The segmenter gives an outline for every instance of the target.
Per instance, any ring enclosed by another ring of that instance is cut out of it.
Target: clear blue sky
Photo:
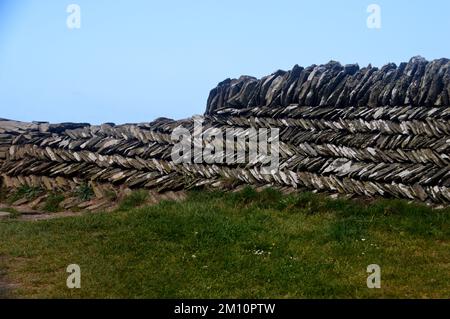
[[[119,123],[149,121],[161,116],[179,118],[203,113],[209,91],[219,82],[228,77],[237,77],[244,74],[260,77],[280,69],[289,69],[295,64],[305,65],[325,63],[332,59],[345,64],[357,62],[362,66],[371,63],[377,66],[390,62],[398,63],[418,54],[430,59],[450,56],[450,0],[271,0],[181,0],[163,1],[141,0],[0,0],[0,117],[29,121],[44,120],[53,122],[78,121],[94,123],[111,122]],[[382,11],[382,28],[378,30],[366,28],[367,6],[372,3],[380,4]],[[66,7],[73,2],[81,6],[81,30],[69,30],[66,25]]]

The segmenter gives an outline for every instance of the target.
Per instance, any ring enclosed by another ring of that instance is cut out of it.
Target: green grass
[[[45,200],[43,208],[43,211],[48,212],[57,212],[61,210],[60,204],[65,198],[63,194],[59,193],[50,193],[46,199]]]
[[[166,201],[154,206],[133,207],[140,206],[146,200],[143,192],[134,193],[125,199],[120,210],[113,213],[89,214],[77,217],[37,222],[0,221],[0,255],[9,281],[20,285],[11,295],[24,297],[101,298],[387,298],[450,298],[450,210],[433,210],[427,207],[396,200],[382,200],[370,203],[361,201],[335,200],[309,193],[285,196],[270,188],[260,193],[248,188],[238,193],[194,191],[184,201],[179,203]],[[369,264],[380,264],[382,273],[382,289],[368,289],[366,285],[366,269]],[[82,275],[81,289],[69,290],[66,286],[66,266],[80,264]]]
[[[6,201],[8,194],[6,187],[3,185],[1,179],[0,180],[0,202],[2,202]]]

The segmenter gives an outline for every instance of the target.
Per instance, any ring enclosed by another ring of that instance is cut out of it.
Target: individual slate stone
[[[0,210],[0,220],[3,219],[7,219],[11,217],[11,213],[7,212],[1,212]]]

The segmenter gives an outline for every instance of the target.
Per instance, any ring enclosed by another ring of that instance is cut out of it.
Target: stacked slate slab
[[[0,120],[0,170],[5,186],[18,187],[25,184],[53,189],[71,189],[85,182],[150,189],[161,191],[185,189],[205,185],[224,187],[231,180],[256,186],[270,185],[292,189],[298,188],[346,194],[392,197],[439,203],[450,203],[450,122],[450,60],[442,59],[429,62],[422,58],[416,57],[401,65],[389,64],[379,69],[373,67],[359,68],[357,64],[343,66],[336,62],[304,68],[296,66],[290,71],[278,71],[261,79],[246,76],[224,81],[210,92],[203,124],[204,131],[219,127],[223,132],[228,128],[279,128],[280,152],[280,167],[270,174],[261,174],[259,163],[228,164],[224,163],[173,163],[171,155],[174,144],[170,137],[174,129],[181,126],[188,129],[194,137],[194,118],[177,121],[163,118],[147,123],[118,125],[110,124],[96,125],[69,123],[57,124],[20,122]]]
[[[407,106],[431,106],[444,107],[450,105],[450,59],[440,59],[429,62],[421,57],[414,57],[407,63],[402,63],[398,66],[392,62],[380,68],[370,66],[362,68],[355,64],[344,66],[337,62],[332,61],[324,65],[315,65],[305,68],[295,65],[291,71],[278,71],[261,79],[245,76],[238,79],[228,79],[220,83],[209,95],[206,113],[211,114],[222,107],[248,108],[266,106],[270,107],[294,105],[324,107],[324,106],[341,108],[352,107]]]

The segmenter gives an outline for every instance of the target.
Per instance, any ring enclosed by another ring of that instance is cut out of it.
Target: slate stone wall
[[[159,191],[185,189],[202,185],[225,187],[231,181],[259,186],[266,185],[372,196],[394,197],[439,203],[450,203],[450,160],[449,156],[450,134],[450,62],[444,59],[428,62],[421,58],[413,58],[410,62],[396,66],[392,64],[379,69],[370,67],[361,69],[355,65],[342,66],[334,62],[324,65],[305,68],[297,67],[288,72],[280,71],[259,80],[249,77],[224,81],[211,91],[203,124],[204,128],[279,128],[280,152],[280,169],[268,175],[259,174],[259,163],[232,164],[175,164],[170,157],[173,146],[171,134],[176,127],[183,126],[193,133],[193,118],[177,121],[163,118],[147,123],[120,125],[105,124],[98,126],[70,123],[58,124],[0,121],[0,171],[7,186],[16,187],[25,184],[42,186],[48,189],[70,189],[86,181],[103,184],[152,189]]]

